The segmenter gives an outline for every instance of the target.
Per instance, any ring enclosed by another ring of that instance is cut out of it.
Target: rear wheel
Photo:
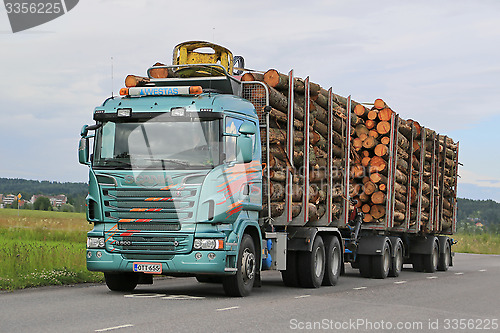
[[[423,256],[422,254],[412,254],[411,258],[412,262],[413,270],[417,272],[422,272],[424,271]]]
[[[372,273],[372,263],[371,256],[367,255],[359,255],[359,267],[360,275],[363,277],[367,278],[371,277]]]
[[[444,252],[439,255],[439,259],[438,268],[439,271],[446,271],[449,269],[451,260],[451,250],[450,245],[448,241],[446,241],[445,244],[445,248]]]
[[[251,236],[245,233],[241,242],[237,264],[237,271],[235,275],[227,276],[223,278],[223,287],[227,296],[240,297],[249,295],[253,287],[258,267],[256,256],[255,245]]]
[[[329,236],[331,237],[325,238],[326,245],[326,249],[325,253],[326,257],[325,264],[325,271],[322,283],[322,285],[327,286],[333,286],[337,284],[339,276],[341,272],[342,268],[342,258],[340,244],[338,238],[334,236]]]
[[[135,273],[104,273],[105,279],[106,284],[109,289],[113,291],[123,291],[121,292],[129,291],[133,291],[137,285],[139,280],[139,275]]]
[[[298,274],[300,286],[307,288],[317,288],[321,286],[325,272],[325,248],[321,235],[316,235],[311,252],[299,252],[298,261]]]
[[[403,256],[403,248],[401,244],[402,243],[397,243],[392,259],[391,266],[389,273],[389,276],[394,277],[398,277],[402,271],[404,259]]]
[[[391,256],[389,243],[385,242],[382,250],[382,254],[378,255],[372,256],[372,271],[373,277],[380,279],[384,279],[388,276],[391,265]]]
[[[424,270],[429,273],[434,273],[437,269],[439,258],[439,249],[438,244],[437,242],[433,242],[432,252],[430,254],[426,254],[423,256]]]
[[[282,279],[285,286],[290,287],[299,287],[298,273],[297,264],[297,252],[293,251],[287,251],[286,264],[286,270],[282,271],[281,272]]]

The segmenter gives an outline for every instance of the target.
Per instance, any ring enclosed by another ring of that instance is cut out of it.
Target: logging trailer
[[[119,97],[110,97],[94,110],[95,124],[82,126],[78,160],[89,167],[89,192],[86,200],[88,221],[94,225],[87,238],[87,268],[104,273],[107,286],[113,291],[131,291],[139,284],[153,284],[153,275],[194,276],[201,282],[220,282],[228,296],[247,296],[260,282],[261,270],[280,270],[284,285],[311,288],[336,284],[346,262],[359,269],[363,277],[383,278],[399,275],[404,263],[412,264],[415,271],[447,270],[452,264],[452,236],[456,227],[456,204],[458,143],[410,120],[403,120],[380,99],[369,106],[335,94],[310,81],[270,70],[265,73],[245,71],[243,57],[234,57],[228,49],[206,42],[186,42],[175,46],[172,65],[155,64],[145,77],[129,75]]]

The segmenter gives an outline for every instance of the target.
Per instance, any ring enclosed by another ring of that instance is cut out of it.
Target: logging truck
[[[131,291],[139,284],[152,284],[154,275],[195,276],[199,282],[219,282],[228,296],[245,296],[261,283],[261,271],[280,270],[284,285],[309,288],[335,285],[348,262],[365,277],[382,278],[399,276],[404,264],[411,264],[415,271],[447,270],[452,264],[452,235],[456,229],[458,143],[421,125],[416,121],[403,119],[380,98],[369,104],[355,102],[317,84],[273,69],[263,72],[244,70],[244,58],[235,56],[226,48],[206,42],[186,42],[175,46],[172,65],[157,63],[147,70],[147,76],[128,75],[118,97],[110,97],[93,111],[94,124],[82,126],[78,160],[89,167],[89,192],[86,199],[88,220],[94,227],[88,234],[86,256],[88,270],[104,272],[106,285],[113,291]]]

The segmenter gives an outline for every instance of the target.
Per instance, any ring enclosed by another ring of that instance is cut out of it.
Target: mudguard
[[[428,235],[429,236],[422,236],[414,238],[411,239],[410,246],[410,253],[413,254],[431,254],[433,249],[433,243],[437,241],[437,237]],[[441,252],[441,247],[439,243],[439,248]]]
[[[382,249],[385,243],[389,242],[391,249],[392,254],[392,243],[389,237],[383,236],[364,236],[366,237],[361,237],[358,244],[357,255],[382,255]]]

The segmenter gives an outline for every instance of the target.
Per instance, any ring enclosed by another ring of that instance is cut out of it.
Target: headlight
[[[224,249],[223,248],[224,243],[222,239],[195,239],[194,242],[194,249],[211,250],[220,249]]]
[[[104,248],[105,246],[105,242],[103,237],[87,237],[87,248]]]

